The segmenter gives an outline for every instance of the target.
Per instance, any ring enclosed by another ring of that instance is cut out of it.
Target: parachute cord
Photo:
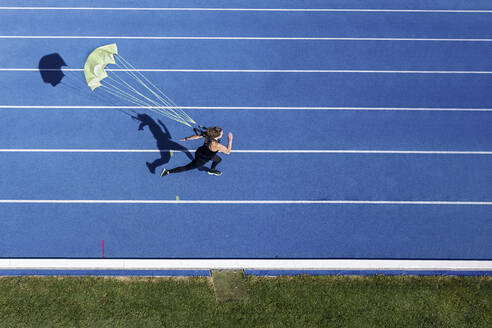
[[[113,89],[109,86],[103,85],[102,88],[107,92],[124,100],[140,106],[144,106],[147,104],[143,102],[138,100],[136,100],[131,98],[114,89]]]
[[[112,78],[108,76],[111,80],[123,86],[123,84],[129,89],[143,98],[144,98],[144,101],[147,101],[146,105],[153,105],[158,108],[159,108],[163,107],[159,103],[147,97],[132,86],[121,78],[120,76],[113,71],[113,75],[117,77],[122,83],[119,82]],[[181,123],[183,123],[183,119],[179,116],[175,116],[170,113],[165,113],[163,110],[162,114]],[[139,99],[137,97],[133,96],[114,86],[112,86],[123,92],[129,97],[134,97],[135,99]]]
[[[114,93],[119,95],[120,97],[125,99],[126,100],[131,101],[140,105],[143,106],[147,105],[147,103],[143,101],[142,100],[128,94],[116,87],[108,83],[107,83],[102,87],[110,90]]]
[[[145,80],[161,94],[166,100],[162,100],[166,103],[169,103],[171,107],[174,107],[178,109],[178,106],[166,95],[148,79],[130,63],[121,56],[119,54],[117,58],[121,60],[121,64],[127,69],[129,68],[134,72],[139,75]],[[141,80],[140,83],[145,84]],[[117,65],[119,65],[118,62]]]
[[[102,88],[108,93],[112,95],[125,100],[132,103],[140,106],[156,113],[163,115],[168,118],[189,126],[189,124],[188,123],[177,118],[171,116],[158,110],[156,110],[154,106],[149,106],[148,103],[147,103],[142,100],[127,94],[123,91],[111,85],[102,85]]]
[[[151,85],[155,89],[162,95],[162,97],[157,95],[160,100],[179,111],[183,114],[185,115],[187,114],[183,111],[179,109],[179,108],[173,101],[158,88],[139,71],[122,57],[120,56],[119,58],[122,62],[123,65],[128,68],[128,67],[132,69],[135,73],[139,75]],[[140,81],[140,82],[145,84],[144,82]]]
[[[163,106],[157,102],[147,97],[140,92],[135,88],[125,81],[117,74],[113,70],[113,75],[114,75],[122,82],[126,85],[126,87],[135,93],[136,93],[149,102],[150,105],[154,105],[155,107],[162,108]],[[178,120],[180,122],[182,121],[181,116],[180,118],[177,114],[176,117],[175,115],[177,121]],[[118,82],[117,81],[111,78],[110,79],[112,80],[116,82]],[[123,84],[119,83],[117,83],[121,85]],[[170,113],[166,113],[166,114],[170,114],[171,115]],[[165,115],[164,113],[163,111],[163,115]],[[171,116],[174,117],[174,115]]]
[[[168,96],[164,94],[164,92],[157,87],[130,63],[121,56],[117,54],[117,58],[120,59],[122,65],[126,68],[132,69],[126,72],[133,76],[137,81],[151,92],[161,101],[168,106],[174,108],[168,108],[177,114],[183,119],[193,124],[196,122],[172,101]],[[139,78],[138,78],[137,74],[154,88],[156,91],[153,90],[148,86]],[[155,93],[158,92],[163,96],[161,96]]]
[[[142,95],[137,91],[132,88],[133,87],[128,86],[129,89],[138,95],[140,95],[144,98],[143,100],[139,98],[138,97],[126,92],[125,90],[120,89],[116,86],[112,85],[110,83],[106,83],[109,85],[123,93],[128,97],[133,99],[138,100],[146,104],[151,106],[156,104],[149,99],[146,97]],[[112,81],[116,83],[124,88],[125,86],[116,80],[108,76],[108,78]]]
[[[163,103],[159,105],[162,107],[164,107],[169,111],[170,111],[175,115],[179,117],[183,120],[184,120],[184,118],[172,109],[170,104],[169,104],[164,100],[158,96],[155,92],[144,83],[135,75],[129,71],[127,67],[125,67],[125,73],[126,73],[135,79],[138,83],[145,88],[155,96],[158,100],[162,102]],[[118,63],[117,65],[121,67]]]
[[[146,104],[141,101],[135,100],[133,100],[123,95],[107,86],[102,86],[102,87],[105,91],[106,92],[114,96],[125,100],[131,103],[138,105],[143,108],[145,108],[151,111],[155,112],[159,114],[163,114],[160,112],[155,110]],[[174,118],[163,115],[169,118],[174,120]],[[180,122],[187,125],[186,122]]]
[[[158,106],[159,104],[151,99],[144,95],[128,83],[124,81],[121,77],[118,76],[118,74],[114,74],[119,80],[123,82],[126,87],[140,96],[150,103],[151,103]],[[116,80],[112,79],[113,81],[117,82]],[[121,83],[118,84],[122,85]]]

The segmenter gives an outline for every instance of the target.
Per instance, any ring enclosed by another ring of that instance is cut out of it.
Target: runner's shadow
[[[169,162],[172,155],[171,151],[174,150],[179,151],[183,151],[190,160],[194,159],[193,155],[189,151],[188,149],[177,143],[172,140],[171,135],[169,131],[165,125],[158,119],[158,125],[148,114],[137,114],[137,116],[131,116],[140,122],[138,130],[143,130],[145,126],[148,126],[152,134],[156,141],[156,145],[160,152],[160,158],[155,159],[153,162],[146,162],[147,167],[152,174],[156,174],[155,173],[156,168]]]

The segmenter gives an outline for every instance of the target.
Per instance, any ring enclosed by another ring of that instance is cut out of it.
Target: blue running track
[[[298,259],[492,260],[492,4],[487,1],[436,1],[416,7],[408,1],[311,1],[303,2],[267,1],[140,1],[131,6],[125,1],[104,1],[0,1],[0,257],[4,259],[101,259],[103,239],[105,259]],[[201,125],[218,126],[234,134],[233,151],[219,165],[221,177],[209,176],[205,168],[159,178],[159,171],[188,163],[201,141],[175,141],[193,134],[190,128],[145,109],[108,97],[98,89],[92,93],[85,83],[82,70],[87,57],[94,48],[115,42],[121,55],[139,69]],[[63,81],[55,87],[43,82],[38,67],[41,57],[57,53],[65,62]],[[148,114],[143,130],[138,129],[140,123],[129,115]],[[0,274],[30,273],[39,271],[8,270],[0,266]]]

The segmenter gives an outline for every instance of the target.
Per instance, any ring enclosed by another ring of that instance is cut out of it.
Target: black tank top
[[[209,147],[212,142],[212,140],[206,137],[204,137],[205,139],[204,144],[197,149],[196,153],[196,157],[203,160],[210,160],[215,156],[218,151],[211,151]]]

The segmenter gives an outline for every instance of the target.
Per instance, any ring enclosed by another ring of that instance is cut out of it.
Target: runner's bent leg
[[[214,170],[215,170],[216,167],[221,161],[222,160],[220,156],[216,155],[212,158],[213,163],[212,161],[211,169]]]
[[[204,164],[205,164],[204,162],[200,160],[195,159],[188,164],[184,166],[174,168],[174,169],[169,170],[169,173],[177,173],[186,171],[194,169],[203,165]]]

